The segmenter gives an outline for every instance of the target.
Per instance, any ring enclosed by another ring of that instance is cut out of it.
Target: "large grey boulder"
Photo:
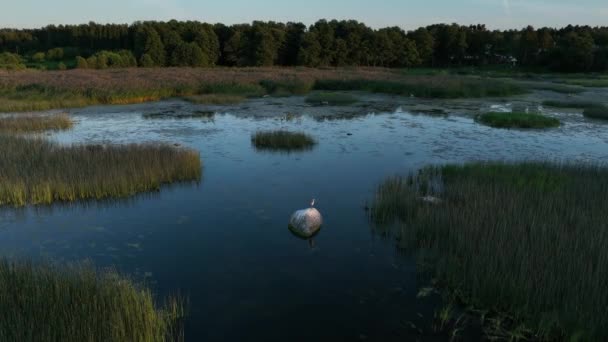
[[[322,218],[321,213],[314,207],[314,200],[313,200],[310,208],[296,211],[292,215],[289,222],[289,229],[295,234],[300,237],[305,238],[309,238],[316,234],[320,230],[322,223]]]

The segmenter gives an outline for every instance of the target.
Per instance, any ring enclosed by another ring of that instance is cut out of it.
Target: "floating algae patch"
[[[126,197],[142,192],[159,190],[161,185],[174,182],[183,182],[200,181],[202,169],[199,153],[193,150],[178,148],[162,144],[96,145],[83,145],[63,146],[44,140],[10,136],[0,136],[0,195],[0,205],[21,206],[32,204],[49,204],[55,202],[71,202],[81,200]]]
[[[164,305],[159,305],[150,290],[113,271],[98,271],[88,264],[61,266],[50,264],[38,264],[1,260],[0,265],[0,341],[179,341],[183,335],[182,321],[185,316],[184,300],[178,297],[164,299]]]

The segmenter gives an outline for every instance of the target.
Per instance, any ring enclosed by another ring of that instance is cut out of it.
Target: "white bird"
[[[299,236],[304,238],[308,238],[312,236],[318,232],[321,227],[322,223],[322,217],[319,211],[314,207],[315,199],[313,199],[311,203],[310,208],[296,211],[292,215],[290,219],[289,226],[290,230],[295,234]]]

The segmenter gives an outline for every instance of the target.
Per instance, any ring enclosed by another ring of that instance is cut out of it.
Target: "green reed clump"
[[[588,107],[584,109],[583,115],[590,118],[608,120],[608,106],[602,105],[595,105],[597,106]]]
[[[490,112],[476,116],[478,121],[489,126],[499,128],[544,128],[557,127],[561,124],[558,119],[539,114],[519,112]]]
[[[73,126],[73,122],[67,114],[57,114],[59,115],[41,116],[35,116],[29,115],[25,116],[21,115],[17,116],[5,117],[0,118],[0,132],[15,133],[38,132],[53,130],[64,130],[69,129]]]
[[[557,101],[552,100],[548,101],[545,101],[541,104],[544,106],[559,108],[569,108],[584,109],[588,107],[593,107],[598,106],[598,103],[593,102],[577,101]]]
[[[511,82],[478,78],[459,77],[449,76],[428,76],[426,77],[411,77],[396,81],[364,80],[318,80],[315,84],[314,88],[318,90],[341,91],[362,91],[428,98],[467,98],[497,96],[506,96],[524,93],[524,90],[519,86]]]
[[[311,149],[317,142],[310,136],[301,132],[293,132],[282,130],[277,130],[275,131],[261,131],[254,134],[251,139],[253,145],[256,149],[263,150],[290,151],[298,151]]]
[[[315,83],[307,81],[295,79],[287,79],[285,80],[263,80],[258,83],[265,89],[268,94],[275,96],[280,96],[301,95],[309,93],[312,89]]]
[[[586,87],[608,87],[608,78],[589,78],[587,79],[572,79],[564,80],[563,83],[571,85],[574,85]]]
[[[8,342],[15,341],[154,341],[162,342],[183,340],[182,321],[185,315],[183,300],[177,297],[167,299],[162,306],[157,305],[150,290],[137,284],[113,271],[98,271],[88,264],[80,264],[63,267],[49,264],[38,264],[1,260],[0,266],[0,340]]]
[[[359,101],[355,97],[349,94],[339,93],[324,92],[322,93],[315,93],[310,95],[306,98],[306,102],[315,105],[345,106],[350,105]]]
[[[528,89],[534,90],[538,90],[551,91],[564,94],[575,94],[584,92],[586,90],[582,87],[578,86],[572,86],[561,84],[546,82],[525,82],[521,81],[517,83]]]
[[[512,330],[525,326],[526,337],[544,340],[566,340],[577,337],[581,340],[599,340],[608,335],[608,222],[608,201],[604,200],[608,189],[608,166],[527,162],[510,164],[498,162],[428,167],[415,176],[390,178],[378,188],[370,213],[377,226],[396,237],[400,246],[426,252],[434,256],[432,264],[436,277],[446,290],[468,306],[504,314],[512,324]],[[422,199],[426,196],[433,196],[442,200],[433,204]]]
[[[0,205],[21,206],[32,204],[47,204],[58,201],[71,201],[130,196],[140,192],[157,190],[165,183],[184,181],[198,181],[201,176],[201,161],[197,152],[159,144],[134,144],[119,146],[85,145],[63,146],[44,140],[10,136],[0,136]]]
[[[203,95],[198,95],[188,96],[184,98],[185,100],[196,104],[219,105],[223,105],[238,104],[245,101],[246,97],[241,95],[221,94],[205,94]]]

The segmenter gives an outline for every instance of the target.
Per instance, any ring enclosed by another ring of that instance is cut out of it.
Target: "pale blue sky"
[[[93,1],[79,0],[2,0],[2,10],[0,14],[0,27],[38,27],[50,24],[74,24],[92,21],[103,23],[131,23],[137,20],[152,20],[189,19],[214,23],[219,22],[228,24],[249,22],[253,20],[300,21],[308,25],[321,18],[354,19],[364,22],[373,27],[398,26],[409,29],[434,23],[455,22],[462,24],[484,23],[491,28],[520,28],[526,25],[560,27],[567,24],[608,25],[608,0],[349,0],[260,0],[256,1],[246,0],[100,0]]]

